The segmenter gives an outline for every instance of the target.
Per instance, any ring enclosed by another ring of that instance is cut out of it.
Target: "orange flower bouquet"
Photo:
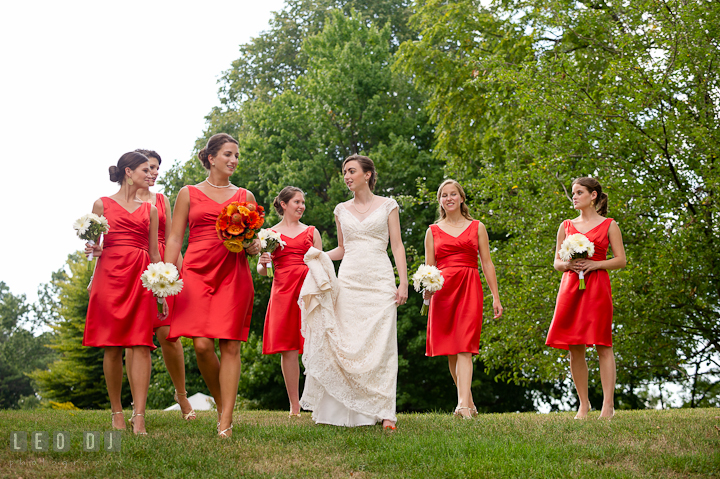
[[[265,215],[263,207],[251,202],[232,202],[222,210],[216,221],[216,229],[219,239],[222,240],[226,248],[233,253],[238,253],[251,244],[264,223],[264,219]]]

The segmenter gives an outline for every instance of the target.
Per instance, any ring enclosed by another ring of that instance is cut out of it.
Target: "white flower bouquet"
[[[272,254],[279,245],[282,249],[286,244],[286,242],[282,240],[280,234],[270,229],[262,229],[258,232],[257,236],[261,243],[261,253],[268,253]],[[268,278],[273,278],[274,274],[273,275],[272,261],[266,265],[267,273]]]
[[[561,260],[566,261],[588,258],[593,256],[595,251],[594,245],[584,234],[577,233],[567,237],[563,242],[560,247],[558,254]],[[579,289],[582,290],[586,289],[584,278],[584,272],[582,271],[578,273],[579,277]]]
[[[103,216],[99,216],[93,213],[89,213],[84,215],[73,223],[73,227],[76,231],[77,236],[81,239],[85,240],[88,244],[94,245],[98,242],[103,234],[107,234],[109,231],[109,225],[107,219]],[[87,257],[88,261],[92,261],[93,257],[92,251]]]
[[[434,266],[423,264],[418,269],[412,277],[413,285],[416,291],[421,292],[427,291],[432,292],[437,292],[443,287],[444,281],[441,270]],[[427,316],[430,302],[424,299],[420,314],[423,316]]]
[[[148,267],[141,276],[142,285],[147,289],[153,293],[157,300],[158,306],[158,312],[162,313],[163,298],[176,295],[182,290],[183,282],[179,277],[177,267],[171,263],[158,262],[149,264]]]

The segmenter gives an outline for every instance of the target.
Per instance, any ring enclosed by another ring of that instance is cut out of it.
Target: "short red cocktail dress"
[[[148,250],[151,203],[144,203],[131,213],[111,198],[102,197],[104,214],[109,224],[109,232],[104,236],[103,251],[97,262],[90,293],[83,340],[83,346],[104,347],[116,346],[121,347],[146,346],[153,348],[153,319],[158,315],[153,294],[143,287],[140,278],[150,262]]]
[[[158,227],[158,246],[161,258],[164,258],[166,243],[166,216],[167,214],[165,202],[165,197],[160,193],[156,193],[156,201],[155,205],[157,209],[159,222]],[[153,331],[162,326],[170,326],[172,314],[175,298],[175,296],[168,296],[166,299],[168,306],[168,315],[164,320],[160,320],[156,314],[153,324]]]
[[[444,284],[441,290],[435,293],[430,302],[427,329],[426,356],[454,355],[463,352],[478,354],[483,312],[483,292],[478,267],[478,233],[479,221],[475,220],[456,238],[434,225],[429,226],[433,236],[436,265],[442,272]]]
[[[188,221],[190,231],[188,247],[184,257],[181,274],[184,286],[182,291],[176,296],[168,340],[175,340],[180,337],[202,337],[246,341],[248,337],[254,297],[254,288],[247,258],[245,252],[231,253],[217,236],[215,226],[216,220],[223,208],[233,201],[246,202],[247,191],[241,188],[229,199],[222,203],[215,202],[194,186],[188,186],[190,204]]]
[[[556,302],[556,308],[546,341],[546,345],[567,350],[569,345],[599,345],[612,347],[612,339],[611,332],[613,313],[612,293],[608,270],[600,269],[585,274],[586,290],[579,290],[579,275],[573,271],[563,272],[561,283]],[[604,222],[584,234],[594,245],[596,251],[590,259],[594,261],[601,261],[606,259],[609,245],[608,230],[613,220],[607,217]],[[578,233],[571,221],[567,220],[563,223],[566,236]]]
[[[304,255],[313,245],[314,227],[310,226],[293,239],[281,233],[283,240],[287,243],[282,250],[279,246],[272,255],[274,272],[271,294],[266,313],[263,336],[263,354],[273,354],[285,351],[298,350],[302,355],[303,349],[303,339],[301,335],[301,312],[298,304],[299,294],[308,271],[308,267],[304,262]]]

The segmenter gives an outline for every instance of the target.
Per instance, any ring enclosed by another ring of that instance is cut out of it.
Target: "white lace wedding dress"
[[[314,422],[342,426],[372,425],[385,419],[396,421],[396,390],[398,363],[396,319],[397,315],[395,274],[387,252],[389,238],[388,216],[399,204],[390,198],[362,221],[358,220],[340,203],[334,210],[342,230],[345,251],[338,275],[338,292],[333,311],[308,319],[315,324],[303,325],[304,330],[311,331],[306,339],[303,361],[306,371],[306,380],[301,403],[304,409],[312,410]],[[310,274],[322,268],[311,266]]]

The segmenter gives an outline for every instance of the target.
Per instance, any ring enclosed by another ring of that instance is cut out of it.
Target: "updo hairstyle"
[[[348,157],[343,161],[342,167],[343,175],[345,171],[345,166],[347,162],[352,161],[357,161],[359,164],[363,173],[371,172],[371,176],[367,182],[369,187],[371,191],[373,191],[377,180],[377,174],[374,163],[370,158],[365,156],[355,154]]]
[[[460,206],[461,215],[472,222],[474,219],[469,212],[469,208],[467,205],[467,199],[463,188],[455,179],[447,179],[442,182],[438,189],[437,193],[438,209],[439,218],[436,223],[446,219],[446,213],[442,206],[440,201],[441,199],[442,190],[449,185],[454,185],[457,189],[463,201]]]
[[[211,166],[209,160],[209,156],[216,156],[224,144],[230,142],[239,145],[238,141],[228,134],[224,133],[219,133],[214,135],[208,140],[207,145],[198,154],[199,159],[206,170],[210,170]]]
[[[160,165],[162,161],[160,156],[156,151],[147,149],[136,149],[135,152],[140,153],[144,155],[149,159],[149,158],[153,158],[157,159],[159,165]]]
[[[281,205],[281,201],[287,204],[297,193],[302,193],[304,197],[304,192],[300,188],[292,186],[285,186],[275,198],[273,202],[274,207],[279,216],[284,216],[284,210]]]
[[[109,172],[110,180],[119,184],[122,185],[126,177],[125,172],[125,168],[129,168],[134,171],[139,166],[149,161],[145,155],[137,152],[128,152],[121,156],[116,166],[109,166]]]
[[[574,180],[571,187],[578,184],[586,188],[590,193],[595,192],[598,194],[595,200],[595,209],[598,214],[602,216],[606,216],[608,203],[608,195],[602,191],[602,186],[596,179],[588,177],[581,177]]]

